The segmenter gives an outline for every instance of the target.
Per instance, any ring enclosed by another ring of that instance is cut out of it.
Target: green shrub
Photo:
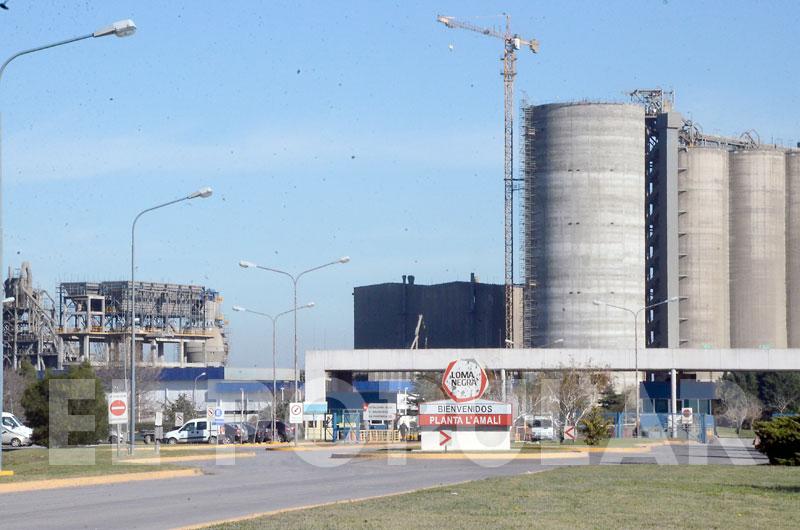
[[[584,442],[588,445],[598,445],[602,440],[610,438],[609,431],[613,423],[605,417],[601,408],[594,406],[579,423],[582,429],[584,436]]]
[[[780,417],[767,421],[754,422],[754,428],[757,438],[756,448],[767,456],[771,464],[791,465],[795,466],[800,465],[800,415],[790,417]]]
[[[48,371],[43,379],[29,386],[25,391],[21,400],[27,422],[33,429],[33,441],[38,444],[54,447],[91,444],[108,438],[107,402],[102,383],[88,363],[82,365],[70,367],[66,374],[54,375]],[[58,406],[57,410],[50,411],[51,405]]]

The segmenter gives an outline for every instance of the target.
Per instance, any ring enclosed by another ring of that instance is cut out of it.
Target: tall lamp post
[[[273,374],[272,397],[272,441],[274,442],[276,438],[276,394],[277,390],[276,385],[276,346],[277,324],[278,319],[282,316],[291,313],[296,313],[298,310],[315,307],[314,301],[302,306],[279,313],[274,316],[262,312],[251,310],[241,306],[236,305],[232,307],[233,311],[250,313],[267,318],[271,321],[273,327],[272,334],[272,370]]]
[[[133,34],[136,30],[136,26],[132,20],[127,19],[116,22],[109,26],[99,29],[92,33],[21,51],[14,54],[4,61],[0,67],[0,82],[6,68],[13,60],[21,56],[40,51],[64,45],[91,38],[96,38],[111,35],[115,35],[118,37],[125,37]],[[2,209],[2,164],[0,160],[0,264],[2,264],[3,246]],[[3,411],[3,372],[5,357],[3,350],[2,340],[0,340],[0,411]],[[0,475],[12,473],[3,473],[2,468],[2,445],[0,445]],[[3,312],[0,310],[0,329],[3,329]],[[0,127],[0,136],[2,135]]]
[[[133,454],[134,450],[136,411],[136,385],[135,380],[136,364],[135,343],[136,325],[135,302],[135,235],[136,225],[140,217],[146,213],[178,203],[188,200],[199,198],[207,198],[211,196],[214,191],[209,187],[204,187],[187,195],[187,196],[148,208],[137,214],[133,221],[131,231],[131,274],[130,297],[130,361],[131,365],[130,376],[130,389],[129,408],[130,412],[129,427],[129,454]]]
[[[597,300],[592,301],[596,305],[609,307],[624,311],[632,315],[634,320],[635,359],[635,371],[636,391],[635,396],[636,406],[635,429],[635,438],[640,437],[640,411],[639,382],[638,353],[638,317],[641,312],[658,306],[679,300],[679,297],[673,297],[668,299],[642,307],[635,311],[624,307]]]
[[[243,268],[256,268],[284,275],[290,278],[293,284],[293,307],[297,309],[297,287],[299,279],[306,274],[320,269],[339,264],[344,264],[350,262],[350,257],[344,256],[337,260],[314,267],[293,275],[288,272],[259,265],[252,262],[243,260],[239,262],[239,266]],[[295,310],[294,315],[294,337],[293,341],[294,363],[294,400],[298,401],[298,383],[299,379],[298,366],[298,360],[297,319],[297,313]]]
[[[197,412],[196,399],[196,389],[198,380],[202,377],[206,376],[208,374],[205,372],[203,372],[194,378],[193,395],[193,405],[195,413]]]

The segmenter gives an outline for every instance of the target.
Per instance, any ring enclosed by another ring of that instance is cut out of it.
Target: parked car
[[[188,443],[206,443],[215,444],[217,441],[217,431],[210,428],[209,423],[204,417],[187,421],[180,428],[165,433],[162,441],[167,444]]]
[[[223,425],[223,431],[221,435],[221,441],[224,443],[241,443],[243,438],[247,436],[241,424],[232,422],[233,423],[227,423]]]
[[[32,443],[31,439],[21,434],[10,431],[4,427],[2,429],[2,445],[9,445],[12,447],[18,447],[31,445]]]
[[[152,430],[145,430],[141,431],[136,431],[135,436],[135,442],[142,442],[145,444],[149,444],[155,442],[155,432]],[[117,436],[116,432],[109,433],[108,443],[113,444],[117,444]],[[123,432],[122,437],[125,444],[128,440],[128,436],[126,432]]]
[[[31,445],[32,441],[33,429],[23,425],[21,421],[12,414],[7,412],[2,412],[2,427],[3,431],[2,438],[2,443],[6,445],[6,430],[8,433],[8,444],[17,447],[23,445]]]
[[[255,442],[258,443],[268,442],[272,441],[272,420],[261,420],[257,423],[255,435]],[[275,428],[278,441],[287,442],[294,439],[294,427],[286,424],[282,421],[278,420],[275,425]]]
[[[242,438],[242,443],[249,442],[255,442],[256,427],[249,423],[239,423],[239,426],[243,429]]]

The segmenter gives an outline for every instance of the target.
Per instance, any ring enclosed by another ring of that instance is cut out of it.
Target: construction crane
[[[503,62],[504,94],[504,210],[505,308],[505,347],[513,348],[515,344],[514,323],[514,260],[513,205],[514,186],[513,167],[513,89],[516,72],[516,51],[527,46],[534,54],[539,52],[539,42],[534,39],[524,39],[510,31],[510,16],[505,14],[506,24],[505,33],[494,29],[484,28],[446,16],[437,15],[437,20],[449,28],[465,29],[502,40],[504,45]]]

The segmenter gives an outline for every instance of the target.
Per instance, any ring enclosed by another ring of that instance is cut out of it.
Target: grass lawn
[[[737,436],[736,430],[730,427],[717,427],[717,432],[721,438],[735,438],[738,436],[740,438],[751,439],[755,438],[755,434],[753,430],[749,429],[741,429],[739,434]]]
[[[800,516],[800,468],[761,466],[684,466],[618,465],[614,466],[581,466],[562,468],[535,474],[491,479],[373,500],[308,509],[213,527],[220,530],[307,528],[334,529],[371,528],[481,528],[637,528],[795,528]]]
[[[156,471],[185,468],[190,466],[147,464],[113,464],[112,459],[115,454],[115,450],[108,446],[95,447],[95,465],[51,465],[48,450],[44,448],[37,448],[3,451],[3,470],[13,470],[15,474],[10,477],[0,477],[0,484],[32,480],[49,479],[150,471]],[[193,450],[173,450],[161,453],[162,457],[185,456],[193,456],[206,453]],[[151,446],[137,446],[135,458],[151,458],[156,456]],[[209,450],[208,454],[213,454],[213,450]],[[125,455],[124,448],[121,454]]]

